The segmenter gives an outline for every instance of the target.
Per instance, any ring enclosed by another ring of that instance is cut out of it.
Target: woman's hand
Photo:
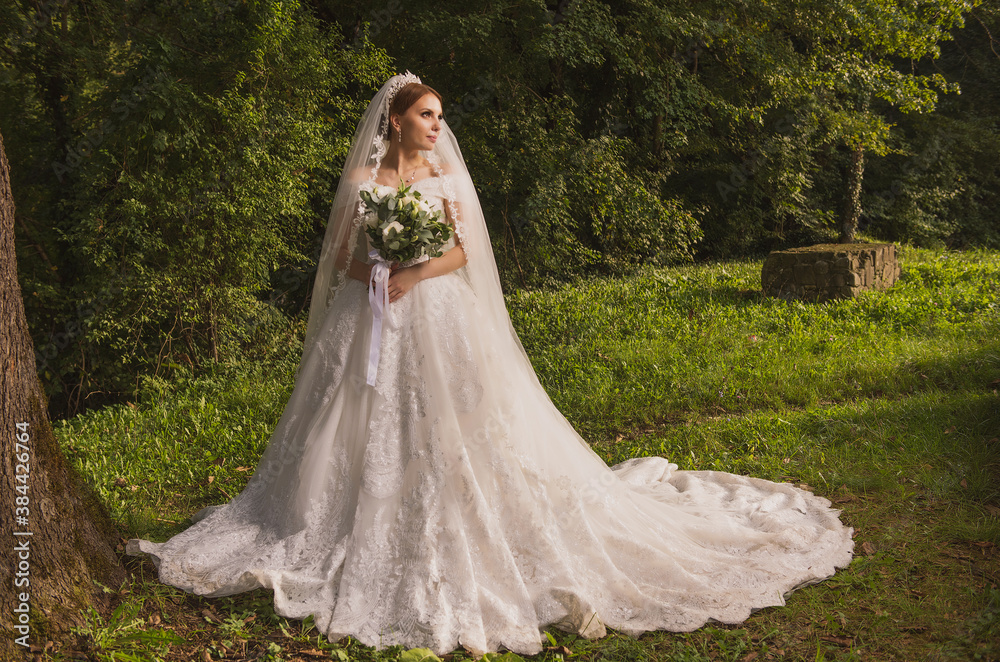
[[[402,267],[394,266],[390,275],[388,283],[388,290],[390,303],[394,302],[411,290],[416,283],[423,279],[423,272],[422,265],[427,264],[425,261],[408,267]]]

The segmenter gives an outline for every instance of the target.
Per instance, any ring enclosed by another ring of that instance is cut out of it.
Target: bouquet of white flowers
[[[452,237],[453,229],[443,221],[444,213],[436,209],[415,191],[401,181],[399,188],[367,182],[360,187],[359,194],[370,214],[364,228],[371,240],[369,259],[374,261],[370,278],[369,301],[372,308],[372,325],[367,372],[367,384],[374,385],[376,379],[383,317],[389,313],[388,284],[393,263],[405,262],[422,255],[437,257],[441,255],[440,249]]]
[[[425,254],[431,257],[441,256],[440,248],[452,237],[453,229],[443,221],[444,213],[422,198],[421,194],[401,182],[399,189],[369,182],[361,187],[359,194],[371,214],[365,225],[365,230],[371,240],[371,245],[386,262],[403,262]]]

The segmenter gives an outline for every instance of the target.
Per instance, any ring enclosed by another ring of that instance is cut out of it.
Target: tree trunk
[[[32,340],[29,336],[17,273],[14,240],[14,206],[3,139],[0,134],[0,341],[0,524],[0,608],[3,637],[0,643],[0,660],[28,659],[29,647],[39,650],[47,640],[62,641],[69,639],[69,627],[82,624],[81,611],[90,604],[106,615],[109,599],[93,581],[117,590],[127,576],[113,547],[120,539],[105,509],[88,485],[65,460],[49,424],[46,399],[37,376]]]
[[[861,206],[860,199],[864,167],[864,149],[863,145],[857,145],[853,151],[851,164],[848,177],[839,243],[854,243],[855,233],[861,214]]]

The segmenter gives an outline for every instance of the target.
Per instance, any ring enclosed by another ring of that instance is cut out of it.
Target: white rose
[[[377,185],[373,194],[373,199],[379,203],[387,197],[395,192],[395,188],[391,186],[385,185]]]
[[[374,213],[370,213],[367,222],[367,226],[371,228],[377,227],[379,224],[379,220],[378,215]]]
[[[416,198],[411,195],[406,195],[400,200],[400,204],[403,205],[412,204],[416,202]]]
[[[428,202],[424,200],[420,200],[418,203],[418,209],[429,214],[432,210],[431,206]]]
[[[394,221],[382,229],[383,238],[387,238],[389,233],[390,229],[395,229],[397,233],[402,232],[404,228],[399,222]]]

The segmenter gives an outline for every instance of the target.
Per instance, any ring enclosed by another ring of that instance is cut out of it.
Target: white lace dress
[[[260,587],[273,588],[276,613],[289,618],[314,617],[317,627],[334,641],[348,634],[371,646],[429,647],[440,655],[462,646],[477,653],[502,647],[528,655],[542,650],[540,628],[551,625],[592,637],[604,635],[606,626],[631,634],[652,630],[692,631],[710,620],[739,623],[757,608],[780,604],[791,589],[827,578],[852,559],[853,537],[826,500],[789,485],[718,472],[682,471],[662,457],[634,459],[609,468],[578,435],[547,398],[523,396],[534,391],[505,380],[499,389],[490,376],[503,370],[476,309],[476,298],[459,271],[422,281],[390,307],[390,320],[384,325],[376,387],[365,385],[371,317],[365,284],[351,279],[330,307],[321,338],[302,361],[292,395],[255,472],[244,491],[227,504],[199,511],[194,525],[163,543],[129,540],[128,554],[149,553],[163,582],[200,595],[224,596]],[[440,176],[413,184],[433,204],[443,205]]]

